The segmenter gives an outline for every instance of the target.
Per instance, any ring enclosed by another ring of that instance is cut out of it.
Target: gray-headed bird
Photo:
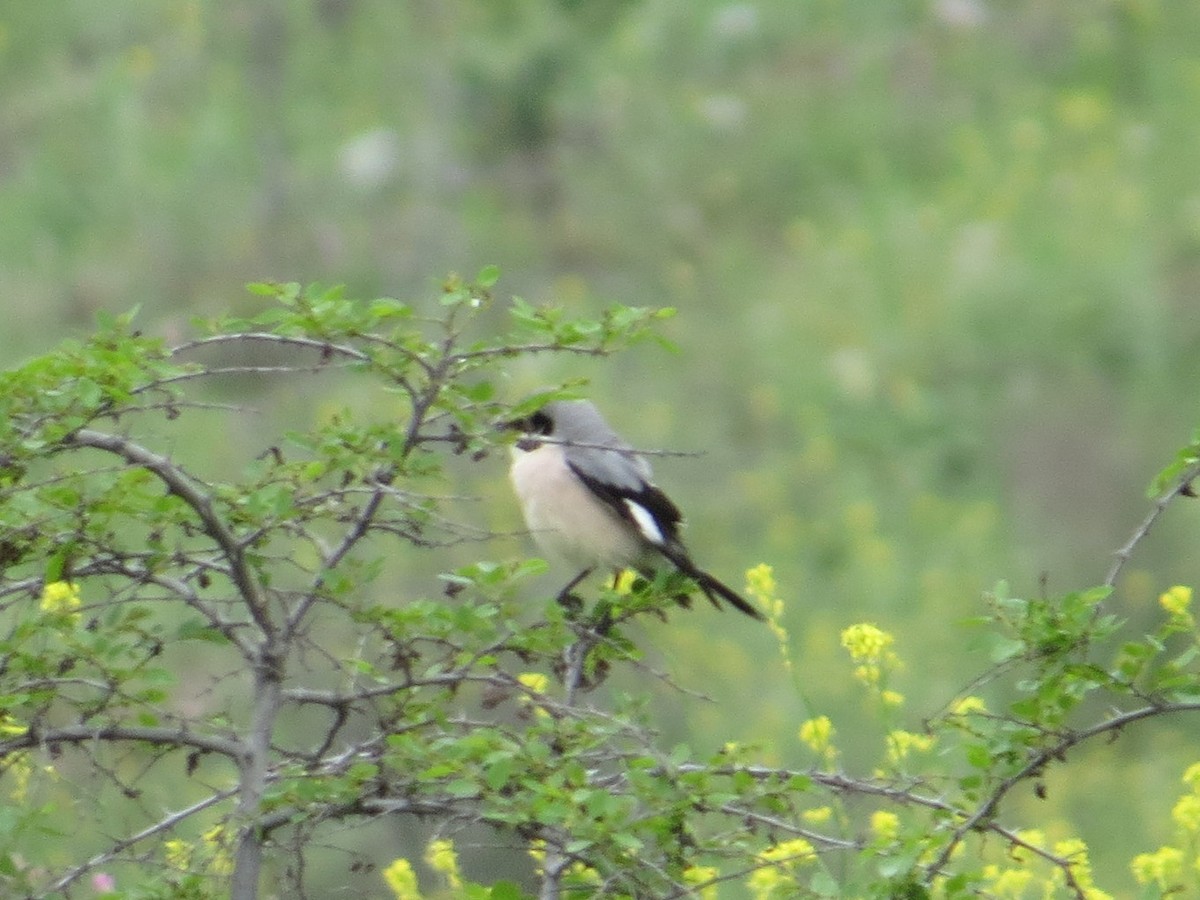
[[[679,535],[683,517],[677,506],[652,482],[651,464],[613,431],[593,403],[582,400],[555,400],[524,419],[508,424],[524,433],[514,446],[510,476],[529,528],[541,550],[580,568],[579,574],[560,592],[560,599],[599,566],[617,571],[629,567],[649,576],[665,561],[695,582],[716,607],[722,599],[749,616],[762,620],[762,614],[730,587],[694,564]]]

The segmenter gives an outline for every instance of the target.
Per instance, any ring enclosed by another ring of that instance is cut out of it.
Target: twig
[[[1200,462],[1185,471],[1173,487],[1158,498],[1144,520],[1133,533],[1127,542],[1115,554],[1115,560],[1104,582],[1107,587],[1114,587],[1124,567],[1141,541],[1146,537],[1171,502],[1181,495],[1187,495],[1193,482],[1200,477]]]
[[[133,465],[143,467],[158,477],[171,493],[179,497],[196,513],[205,531],[217,544],[230,565],[230,574],[252,618],[266,637],[275,632],[267,610],[267,603],[260,584],[247,563],[243,545],[216,512],[211,499],[183,470],[164,456],[157,454],[126,438],[82,427],[64,440],[66,446],[84,447],[101,450],[120,456]]]
[[[114,859],[125,850],[148,838],[170,830],[181,822],[202,811],[233,796],[238,789],[234,787],[217,792],[190,806],[176,812],[168,814],[165,818],[139,832],[117,841],[112,847],[69,870],[40,895],[46,897],[63,890],[89,871]]]
[[[41,730],[31,728],[23,734],[0,741],[0,757],[19,750],[61,743],[72,744],[100,741],[121,742],[142,742],[155,746],[189,747],[222,755],[237,760],[245,749],[237,739],[193,733],[183,728],[119,725],[69,725]]]
[[[306,348],[325,354],[337,354],[359,361],[369,361],[370,356],[352,347],[316,339],[276,334],[268,332],[240,332],[232,334],[222,334],[191,340],[173,347],[170,351],[170,355],[174,356],[197,348],[248,341],[257,341]]]
[[[1044,748],[1031,756],[1024,766],[998,784],[988,797],[956,828],[951,838],[938,856],[926,869],[932,878],[945,867],[957,846],[969,831],[985,828],[995,830],[990,822],[1004,797],[1017,785],[1043,770],[1050,762],[1063,758],[1068,750],[1091,738],[1118,731],[1133,722],[1160,715],[1200,711],[1200,701],[1148,706],[1117,715],[1084,729],[1067,733],[1052,745]]]
[[[290,640],[320,596],[321,589],[329,574],[335,570],[354,547],[369,531],[385,495],[383,487],[376,487],[368,501],[345,534],[337,547],[323,559],[323,564],[303,598],[288,615],[285,630],[285,640]]]
[[[318,363],[301,365],[235,365],[198,369],[194,371],[184,372],[158,379],[131,392],[137,394],[168,385],[210,377],[229,375],[283,374],[304,373],[318,373],[331,370],[351,368],[356,363]],[[174,404],[161,404],[168,407]]]

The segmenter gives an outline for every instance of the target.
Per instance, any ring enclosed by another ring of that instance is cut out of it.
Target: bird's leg
[[[582,607],[582,599],[572,591],[580,582],[592,573],[595,567],[589,567],[582,571],[573,578],[560,590],[555,599],[562,606],[573,616],[577,614]]]
[[[604,637],[610,631],[614,623],[613,610],[612,605],[607,599],[596,605],[589,627],[597,637]],[[623,570],[618,569],[613,572],[612,581],[614,589],[619,583]]]
[[[571,590],[594,571],[594,567],[589,567],[580,572],[565,585],[556,596],[556,600],[564,609],[577,638],[564,649],[562,659],[554,668],[566,689],[566,703],[574,703],[578,692],[589,690],[603,678],[603,674],[595,681],[587,672],[587,658],[591,651],[602,638],[603,631],[598,631],[591,622],[580,622],[584,601]],[[607,664],[602,664],[603,669],[607,669]],[[604,632],[611,625],[605,625]]]

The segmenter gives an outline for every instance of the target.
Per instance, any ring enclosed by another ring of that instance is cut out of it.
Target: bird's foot
[[[567,589],[559,593],[554,599],[564,610],[568,619],[572,621],[578,620],[582,614],[584,607],[584,602],[579,595]]]

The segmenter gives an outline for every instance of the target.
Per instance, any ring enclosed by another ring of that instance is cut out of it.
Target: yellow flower
[[[1023,900],[1026,890],[1033,878],[1033,872],[1026,869],[1016,869],[1002,868],[996,865],[987,865],[984,870],[984,877],[988,884],[990,896],[1007,900]]]
[[[1173,808],[1171,813],[1173,821],[1185,831],[1194,832],[1200,831],[1200,795],[1193,793],[1180,798]]]
[[[829,821],[832,817],[833,811],[830,806],[821,806],[802,811],[802,816],[806,823],[817,825],[823,824]]]
[[[777,844],[757,854],[757,859],[761,866],[748,876],[747,882],[756,900],[769,900],[778,888],[795,886],[794,869],[815,861],[817,857],[814,849],[808,841],[800,838]]]
[[[172,839],[166,841],[163,846],[166,863],[169,867],[185,873],[190,868],[192,855],[191,845],[180,839]]]
[[[841,643],[855,661],[878,661],[894,641],[893,636],[869,623],[859,623],[848,627],[841,633]]]
[[[1175,585],[1159,596],[1159,603],[1162,608],[1173,616],[1183,616],[1187,611],[1192,599],[1192,588],[1180,585]]]
[[[986,703],[981,697],[970,695],[957,699],[951,706],[950,711],[952,715],[959,716],[964,716],[976,713],[982,713],[986,712]]]
[[[928,752],[935,746],[935,736],[919,734],[901,730],[894,730],[886,736],[887,759],[894,765],[898,765],[913,752]]]
[[[581,862],[575,862],[568,870],[569,877],[578,885],[586,884],[597,885],[601,883],[601,879],[599,873],[594,869]]]
[[[831,745],[831,740],[835,730],[829,717],[822,715],[805,721],[800,726],[798,732],[799,739],[817,754],[827,753]]]
[[[790,637],[782,622],[784,614],[784,601],[776,595],[777,587],[772,567],[764,563],[756,566],[746,571],[746,590],[757,607],[765,614],[767,626],[775,638],[779,647],[781,659],[786,670],[792,673],[793,667],[790,650]]]
[[[905,699],[902,693],[892,690],[883,690],[880,695],[880,699],[884,705],[892,707],[898,707],[903,705]]]
[[[684,884],[700,889],[692,893],[701,900],[717,900],[718,892],[716,881],[720,876],[720,872],[716,867],[700,866],[691,866],[683,871],[682,879]]]
[[[9,713],[0,713],[0,737],[18,736],[23,735],[29,731],[28,726],[13,719]]]
[[[614,575],[613,580],[612,587],[615,592],[623,595],[627,595],[632,591],[633,585],[640,575],[632,569],[624,569]]]
[[[1045,834],[1040,829],[1026,829],[1017,832],[1017,836],[1027,844],[1039,847],[1044,846],[1046,842]],[[1018,862],[1024,863],[1028,861],[1029,855],[1025,848],[1014,845],[1010,847],[1009,853],[1012,859]]]
[[[777,588],[772,566],[764,563],[747,570],[746,575],[747,592],[758,599],[763,600],[774,598]]]
[[[208,867],[212,874],[223,877],[231,874],[234,867],[234,859],[229,849],[224,825],[217,825],[202,834],[203,843],[211,855]]]
[[[1200,762],[1190,765],[1182,777],[1182,782],[1190,786],[1195,791],[1200,792]]]
[[[809,842],[801,837],[776,844],[758,854],[759,860],[765,862],[785,863],[791,865],[802,865],[816,860],[815,850]]]
[[[550,714],[537,700],[536,696],[545,694],[549,686],[549,679],[545,674],[532,672],[518,674],[517,679],[519,683],[535,696],[521,695],[518,700],[527,707],[534,706],[535,716],[541,719],[549,718]]]
[[[382,871],[382,877],[394,896],[395,900],[421,900],[421,895],[416,877],[411,865],[406,859],[398,858]]]
[[[82,604],[80,589],[75,583],[60,581],[55,581],[44,585],[40,600],[40,609],[44,612],[54,615],[66,616],[72,623],[78,621],[81,616],[77,611]]]
[[[876,664],[870,664],[868,665],[861,665],[854,668],[853,674],[856,679],[868,687],[877,688],[882,676],[882,669]]]
[[[544,673],[527,672],[517,676],[518,682],[532,692],[536,694],[542,694],[546,692],[549,684],[549,679]]]
[[[1177,887],[1183,870],[1183,850],[1170,846],[1165,846],[1154,852],[1139,854],[1131,860],[1131,871],[1138,883],[1145,885],[1154,884],[1164,891]]]
[[[1067,860],[1068,866],[1071,874],[1087,900],[1112,900],[1109,894],[1095,887],[1087,845],[1081,840],[1076,837],[1056,842],[1054,849],[1056,854]]]
[[[880,840],[888,842],[895,841],[899,834],[900,822],[899,817],[894,813],[882,810],[878,810],[872,813],[870,820],[871,829]]]
[[[873,690],[880,689],[886,670],[899,667],[899,658],[889,649],[895,640],[892,635],[869,623],[859,623],[848,627],[841,633],[841,643],[849,653],[853,661],[858,664],[853,670],[854,677],[863,684]],[[901,696],[897,694],[892,699]]]
[[[446,880],[448,887],[454,890],[462,889],[462,881],[459,871],[457,856],[452,841],[445,839],[433,839],[428,844],[425,854],[425,860],[433,870],[442,875]]]
[[[541,839],[533,839],[530,843],[527,851],[529,855],[533,860],[535,864],[535,870],[540,874],[542,873],[546,855],[545,842]]]

